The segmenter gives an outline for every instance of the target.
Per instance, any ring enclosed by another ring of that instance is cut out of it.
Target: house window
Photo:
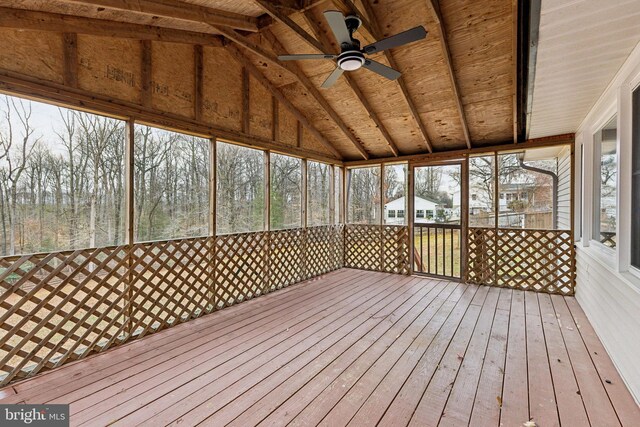
[[[528,198],[528,194],[526,192],[522,192],[520,196],[521,200],[527,200]]]
[[[474,193],[475,194],[471,194],[471,199],[474,201],[478,200],[477,199],[477,195]]]
[[[396,211],[394,210],[389,210],[388,213],[388,218],[396,218]]]
[[[397,217],[400,218],[404,218],[405,216],[405,211],[403,210],[398,210],[397,213]]]
[[[636,268],[640,269],[640,215],[637,213],[640,212],[640,87],[633,92],[633,105],[632,109],[633,119],[632,152],[632,178],[631,189],[632,193],[631,224],[631,265]]]
[[[417,210],[416,214],[416,218],[424,218],[425,216],[425,211],[423,210]]]
[[[503,200],[505,199],[505,195],[504,193],[500,193],[499,197],[502,201]]]
[[[434,216],[434,211],[432,210],[426,210],[426,214],[427,218],[432,219]]]
[[[595,181],[594,186],[594,204],[593,239],[611,248],[615,248],[617,240],[616,235],[617,205],[617,121],[615,116],[601,130],[596,133],[594,140],[594,157],[595,161],[594,174]]]

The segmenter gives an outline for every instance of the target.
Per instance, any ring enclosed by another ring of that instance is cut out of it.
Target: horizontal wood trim
[[[491,146],[476,147],[471,149],[455,150],[421,154],[393,157],[377,158],[365,160],[348,161],[344,162],[345,166],[359,166],[373,164],[407,161],[418,162],[456,158],[461,158],[473,155],[477,155],[485,153],[493,153],[501,151],[516,151],[526,149],[545,147],[568,144],[573,144],[576,136],[572,133],[527,140],[516,145],[509,143]]]
[[[223,45],[222,37],[218,35],[186,31],[160,27],[122,22],[59,14],[8,8],[0,8],[0,27],[40,31],[48,31],[83,34],[119,38],[131,38],[141,40],[146,40],[193,44],[218,47]]]

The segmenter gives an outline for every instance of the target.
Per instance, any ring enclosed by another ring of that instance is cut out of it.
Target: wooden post
[[[210,245],[209,255],[211,260],[210,265],[209,280],[211,291],[210,303],[212,304],[212,311],[217,309],[217,297],[216,274],[216,236],[217,232],[216,228],[217,198],[217,170],[216,166],[217,158],[217,146],[216,137],[210,138],[210,145],[209,166],[210,170],[209,177],[209,223]]]
[[[406,207],[408,218],[409,248],[409,254],[410,272],[415,274],[414,268],[415,264],[415,255],[414,250],[415,246],[414,237],[414,191],[415,193],[414,184],[414,165],[410,163],[407,165],[408,169],[408,191]]]
[[[468,213],[469,189],[469,160],[466,156],[464,160],[461,164],[461,204],[460,218],[461,222],[460,239],[460,280],[465,283],[467,282],[467,278],[466,274],[467,268],[468,229],[468,223],[469,217]]]
[[[308,192],[307,185],[308,187],[307,164],[307,159],[302,159],[302,184],[301,207],[301,221],[302,227],[306,229],[308,227],[307,210],[308,196]]]
[[[329,207],[330,215],[329,224],[334,225],[336,224],[335,217],[335,196],[336,192],[335,179],[335,165],[329,165],[330,175],[330,192]]]
[[[134,259],[135,224],[134,211],[134,152],[135,130],[135,123],[133,119],[129,119],[126,123],[125,156],[125,221],[127,256],[127,289],[125,293],[126,297],[124,310],[125,308],[127,327],[129,338],[133,334],[132,325],[133,283],[134,279],[133,275]]]
[[[499,176],[498,153],[494,152],[494,222],[494,253],[492,266],[494,274],[494,285],[498,287],[498,270],[497,266],[498,262],[498,249],[499,217],[499,187],[500,183]]]
[[[385,200],[384,176],[385,174],[385,165],[380,163],[380,188],[379,186],[380,194],[380,202],[378,207],[380,219],[379,220],[379,228],[380,250],[380,271],[385,271],[384,266],[384,220],[383,216]]]
[[[264,198],[265,202],[264,213],[263,228],[265,232],[264,254],[265,258],[264,284],[262,290],[262,294],[268,292],[271,283],[270,276],[270,259],[271,237],[270,214],[271,210],[270,199],[270,180],[271,176],[270,163],[270,151],[263,151],[264,159],[264,176],[265,180],[264,189]]]
[[[308,239],[307,203],[307,160],[302,158],[301,171],[302,184],[301,205],[301,221],[303,237],[302,266],[301,273],[304,281],[307,277],[307,251],[309,250]]]

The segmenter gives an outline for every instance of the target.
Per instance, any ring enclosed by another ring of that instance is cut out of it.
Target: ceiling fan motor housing
[[[337,59],[337,63],[340,68],[345,71],[353,71],[358,69],[362,67],[365,62],[365,57],[360,51],[356,50],[349,50],[340,54]]]

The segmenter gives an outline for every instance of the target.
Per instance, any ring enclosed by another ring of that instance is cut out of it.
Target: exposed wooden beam
[[[439,4],[439,0],[426,0],[427,7],[430,11],[437,24],[436,28],[439,34],[440,42],[445,64],[447,68],[454,99],[460,120],[467,148],[471,149],[472,145],[466,117],[458,84],[452,62],[451,54],[447,40],[447,35],[445,25],[443,21]]]
[[[277,61],[281,67],[292,73],[302,85],[309,94],[314,98],[351,142],[364,159],[368,159],[369,155],[360,142],[342,119],[330,105],[326,99],[322,95],[319,90],[304,73],[297,64],[290,62],[283,62]],[[284,47],[269,30],[265,30],[262,34],[266,40],[270,43],[277,55],[284,55],[288,53]]]
[[[52,31],[64,33],[74,33],[109,37],[130,38],[140,40],[162,41],[189,44],[198,44],[208,46],[222,46],[222,38],[217,35],[178,30],[147,25],[143,25],[83,17],[0,7],[0,27],[44,31]]]
[[[203,47],[200,45],[195,45],[194,48],[194,116],[197,121],[203,120],[202,119],[204,92],[204,56]]]
[[[444,151],[427,154],[418,154],[396,157],[378,158],[366,160],[345,161],[344,166],[359,166],[382,163],[403,161],[420,162],[435,160],[456,159],[460,159],[471,155],[492,154],[497,152],[529,149],[562,145],[574,144],[575,138],[575,134],[572,133],[568,134],[563,134],[546,137],[527,140],[518,144],[516,148],[510,140],[498,145],[476,146],[470,149],[465,149]]]
[[[274,6],[269,1],[263,0],[253,0],[258,4],[271,16],[277,21],[281,23],[290,29],[312,48],[314,48],[323,53],[323,47],[322,43],[315,39],[286,14]]]
[[[378,40],[383,38],[383,32],[379,26],[377,18],[368,0],[362,0],[366,15],[360,12],[359,10],[351,0],[336,0],[343,10],[351,13],[355,13],[361,17],[365,17],[361,29],[369,33],[374,40]],[[418,127],[424,142],[425,147],[430,154],[434,151],[425,126],[419,114],[416,106],[409,92],[404,78],[401,77],[396,80],[400,88],[401,92]],[[401,71],[391,52],[386,49],[383,53],[392,68],[397,69]],[[370,18],[367,21],[366,17]]]
[[[519,34],[518,24],[519,20],[518,0],[512,0],[512,35],[511,39],[512,45],[512,76],[513,82],[512,101],[513,115],[512,113],[513,121],[513,142],[517,144],[520,126],[518,121],[519,115],[518,107],[519,103],[518,96],[518,88],[519,84],[518,81],[519,71],[518,62],[519,64],[518,56]]]
[[[272,95],[294,115],[300,124],[309,130],[310,133],[332,153],[339,157],[343,157],[336,149],[313,125],[306,117],[303,113],[299,111],[277,87],[267,79],[264,75],[244,54],[237,46],[231,44],[226,47],[236,60],[242,65],[244,70],[249,73],[272,93]]]
[[[161,16],[190,21],[208,22],[213,25],[217,25],[254,32],[258,31],[257,18],[198,5],[177,0],[164,0],[160,1],[148,0],[63,0],[70,3],[90,5],[100,8],[107,8],[119,10],[126,10],[139,13],[157,16]]]
[[[63,60],[63,81],[66,86],[77,87],[78,81],[78,63],[77,40],[77,35],[74,33],[64,33],[63,36],[64,62]]]
[[[151,107],[152,91],[152,50],[151,41],[143,39],[141,49],[141,104],[146,107]]]
[[[249,73],[243,62],[241,83],[242,99],[242,131],[245,133],[250,134],[250,84]]]
[[[354,92],[383,136],[386,142],[394,156],[399,156],[399,151],[397,146],[385,126],[376,114],[368,100],[351,74],[347,72],[343,74],[346,82]],[[323,30],[319,21],[320,17],[311,9],[304,12],[304,16],[307,22],[314,33],[315,37],[320,41],[322,49],[318,49],[322,52],[330,53],[332,47],[328,39],[327,31]],[[296,31],[293,27],[291,30]]]

